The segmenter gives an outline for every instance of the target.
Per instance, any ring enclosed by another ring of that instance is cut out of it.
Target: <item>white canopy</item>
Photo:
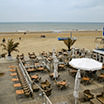
[[[102,69],[102,63],[90,58],[76,58],[72,59],[69,63],[69,65],[70,65],[75,68],[78,69],[90,71],[91,69],[91,71],[98,70]]]

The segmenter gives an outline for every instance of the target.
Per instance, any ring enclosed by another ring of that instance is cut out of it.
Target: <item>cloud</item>
[[[94,21],[103,21],[104,23],[104,0],[0,0],[0,21]]]

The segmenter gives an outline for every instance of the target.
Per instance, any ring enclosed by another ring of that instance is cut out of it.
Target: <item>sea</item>
[[[101,31],[103,29],[104,25],[104,23],[100,22],[101,23],[97,22],[0,22],[0,32],[48,32],[46,31],[54,32],[58,32],[73,31],[96,31],[94,30],[98,31]]]

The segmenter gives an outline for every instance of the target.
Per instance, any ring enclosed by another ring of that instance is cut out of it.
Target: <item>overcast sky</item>
[[[54,22],[104,22],[104,0],[0,0],[0,22],[35,22]]]

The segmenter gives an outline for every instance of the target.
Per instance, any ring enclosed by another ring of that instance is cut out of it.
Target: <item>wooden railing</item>
[[[19,60],[19,64],[20,70],[21,70],[23,74],[25,79],[26,79],[27,84],[28,84],[31,91],[33,94],[32,84],[33,84],[31,79],[23,64],[20,58]]]

